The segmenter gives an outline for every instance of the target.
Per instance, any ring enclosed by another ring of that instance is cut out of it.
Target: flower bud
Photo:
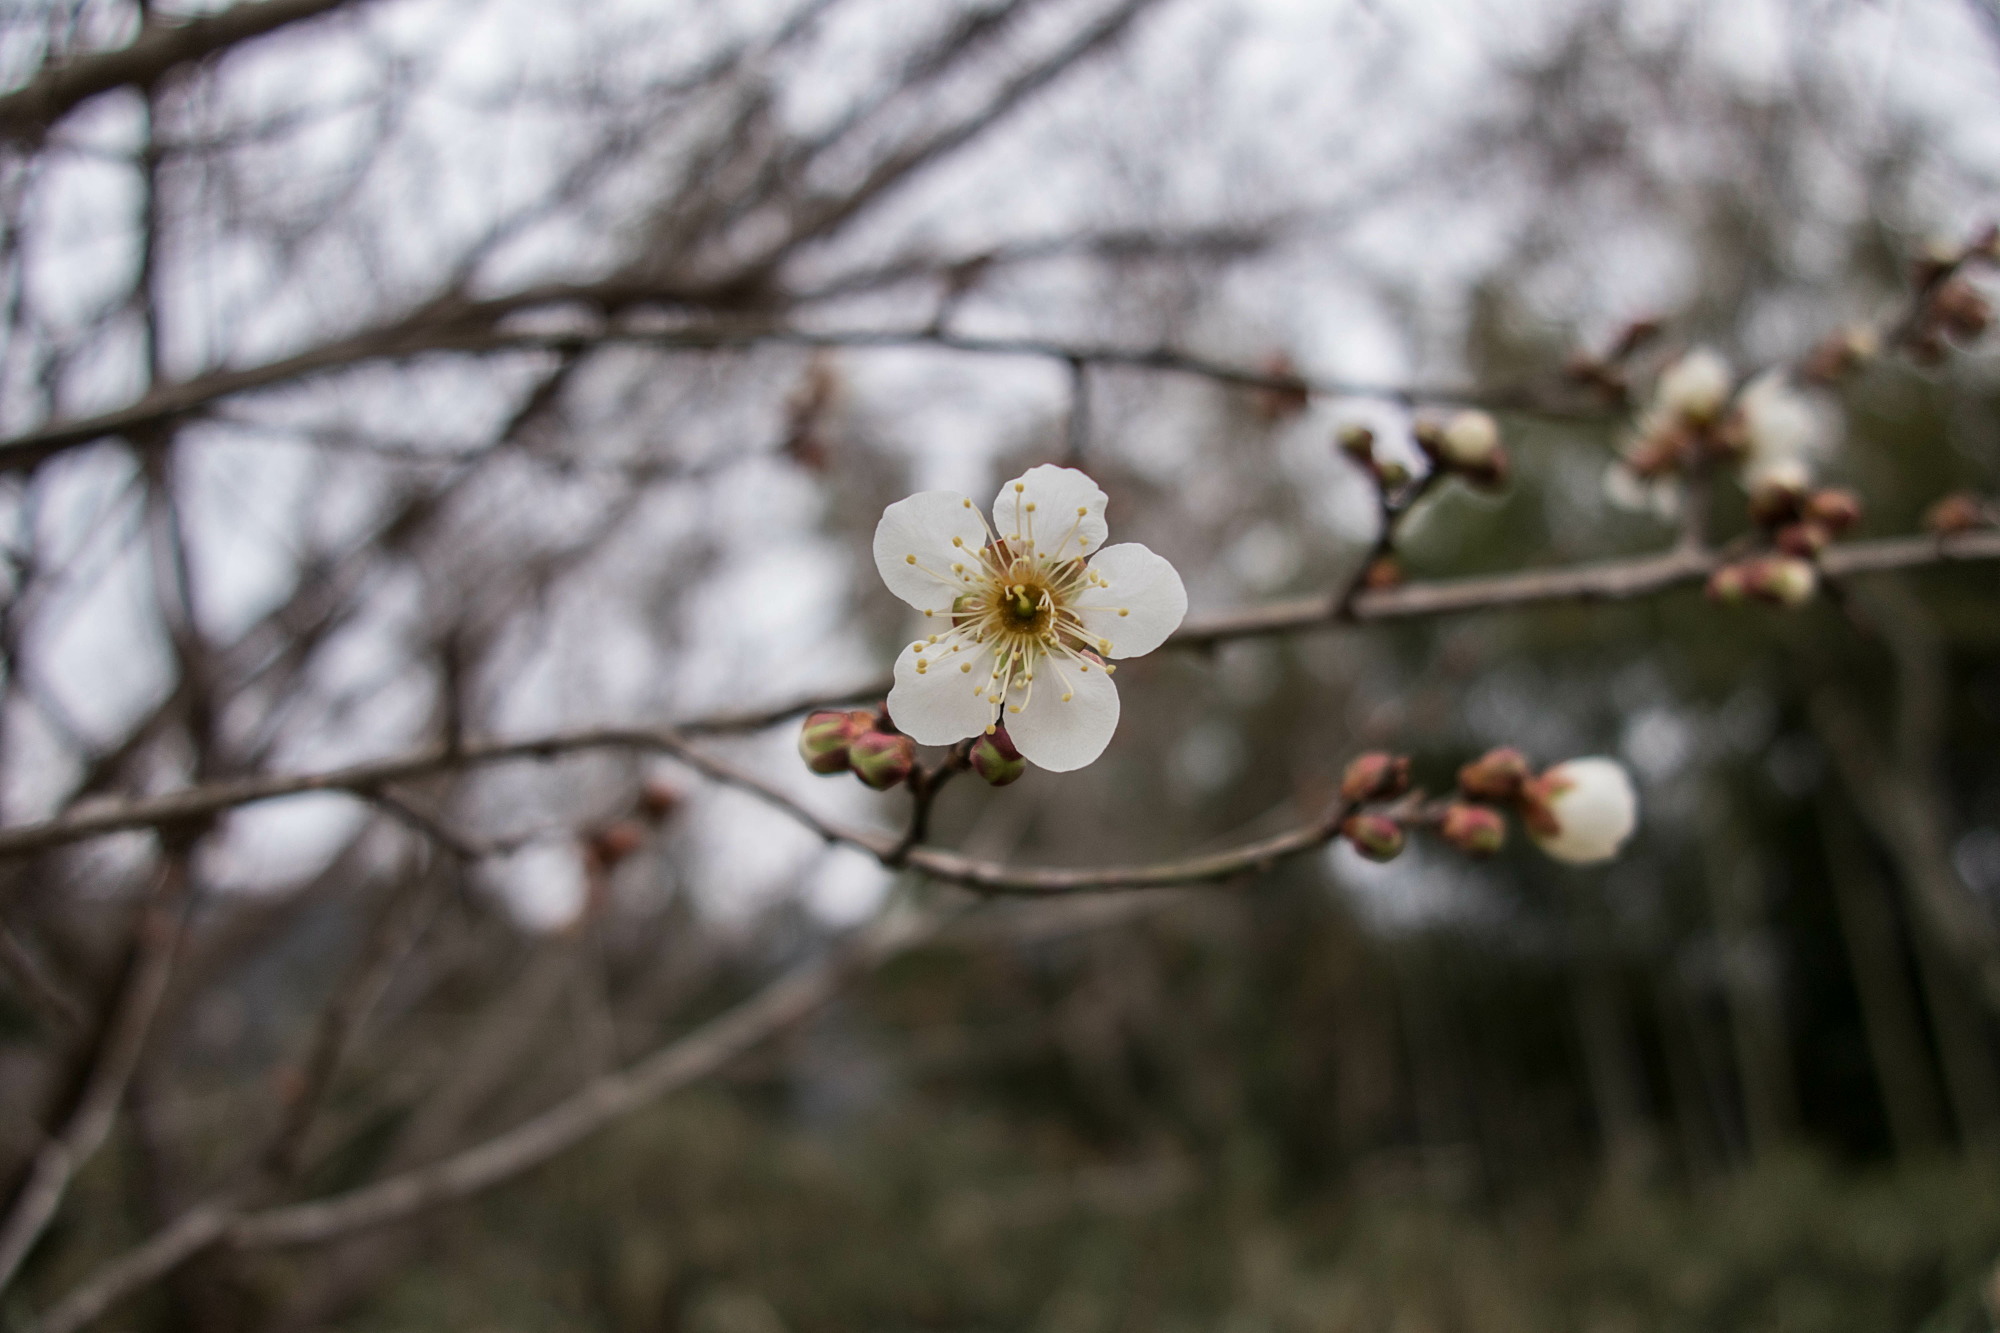
[[[1382,752],[1368,752],[1354,759],[1346,768],[1340,790],[1343,799],[1354,803],[1395,798],[1409,789],[1411,761],[1407,758]]]
[[[1961,276],[1954,276],[1940,285],[1930,298],[1929,313],[1938,326],[1959,339],[1969,341],[1982,335],[1992,323],[1993,315],[1991,303],[1971,282]]]
[[[1522,786],[1522,815],[1531,835],[1544,852],[1556,859],[1575,864],[1601,862],[1613,858],[1636,828],[1637,798],[1625,767],[1606,757],[1575,759],[1555,766]]]
[[[905,781],[914,769],[916,760],[915,742],[909,736],[869,730],[852,741],[848,748],[849,762],[857,777],[866,785],[876,790],[886,790]]]
[[[1340,450],[1358,463],[1368,465],[1373,455],[1374,433],[1368,426],[1358,423],[1349,423],[1342,426],[1337,433],[1337,445]]]
[[[1364,857],[1377,862],[1387,862],[1400,854],[1405,844],[1405,832],[1395,820],[1376,814],[1359,814],[1350,817],[1342,824],[1341,833]]]
[[[646,782],[640,792],[639,807],[647,819],[658,822],[668,819],[677,811],[684,801],[684,796],[679,788],[664,780],[655,778]]]
[[[1774,535],[1774,543],[1779,551],[1804,559],[1815,557],[1831,539],[1831,535],[1823,525],[1809,520],[1784,525]]]
[[[1655,388],[1655,400],[1659,407],[1697,425],[1706,425],[1720,415],[1730,396],[1732,377],[1728,364],[1719,354],[1706,347],[1697,347],[1680,356],[1662,371]]]
[[[1424,454],[1434,462],[1441,462],[1444,458],[1444,421],[1435,415],[1422,415],[1412,423],[1412,437]]]
[[[1492,749],[1480,758],[1461,767],[1458,776],[1459,789],[1464,796],[1476,800],[1506,802],[1514,800],[1531,771],[1525,756],[1517,749],[1510,747]]]
[[[1758,526],[1766,528],[1777,527],[1796,520],[1806,499],[1807,479],[1802,469],[1795,471],[1773,470],[1759,475],[1749,488],[1749,516]]]
[[[1749,562],[1745,567],[1745,588],[1751,596],[1763,601],[1790,608],[1801,606],[1813,597],[1817,586],[1817,575],[1814,565],[1808,560],[1794,556],[1773,556]]]
[[[1858,524],[1863,515],[1863,506],[1855,492],[1840,487],[1817,490],[1807,498],[1804,507],[1806,517],[1826,528],[1831,535],[1839,536]]]
[[[1370,590],[1383,590],[1399,586],[1405,579],[1400,563],[1393,556],[1383,555],[1372,561],[1367,567],[1363,576],[1363,586]]]
[[[1497,423],[1489,413],[1478,410],[1464,410],[1447,419],[1438,436],[1438,452],[1442,463],[1473,485],[1490,489],[1504,484],[1510,466]]]
[[[1409,469],[1402,462],[1391,459],[1375,459],[1369,464],[1380,489],[1392,492],[1409,482],[1411,475]]]
[[[1657,479],[1675,471],[1681,466],[1683,435],[1677,430],[1663,430],[1648,435],[1634,442],[1624,455],[1622,460],[1624,467],[1641,480]]]
[[[633,820],[619,820],[598,829],[589,835],[587,842],[587,854],[600,866],[606,869],[614,867],[641,848],[646,840],[646,829]]]
[[[1709,599],[1723,605],[1733,606],[1742,604],[1749,596],[1748,581],[1745,566],[1741,564],[1733,564],[1720,567],[1713,572],[1706,584],[1705,593]]]
[[[1805,379],[1824,384],[1831,384],[1849,376],[1879,355],[1881,344],[1880,334],[1874,327],[1864,324],[1853,324],[1827,337],[1814,347],[1802,364],[1800,373]]]
[[[1968,531],[1985,526],[1990,520],[1986,508],[1977,496],[1962,491],[1944,497],[1933,504],[1924,515],[1924,527],[1940,535],[1947,535]]]
[[[1461,852],[1471,857],[1484,858],[1494,855],[1505,845],[1506,825],[1502,814],[1488,806],[1455,802],[1447,807],[1438,825],[1438,833]]]
[[[809,715],[802,728],[799,741],[799,750],[808,767],[814,772],[825,775],[840,773],[849,769],[849,748],[852,741],[866,727],[857,727],[854,722],[855,714],[837,711],[822,711]],[[866,725],[873,725],[870,717]]]
[[[1026,772],[1028,765],[1013,744],[1004,726],[996,726],[992,733],[978,736],[969,753],[969,763],[973,772],[994,787],[1006,786],[1017,780]]]
[[[1440,452],[1446,461],[1455,467],[1476,468],[1485,465],[1501,448],[1501,436],[1497,422],[1489,413],[1475,408],[1456,412],[1444,424],[1439,435]]]

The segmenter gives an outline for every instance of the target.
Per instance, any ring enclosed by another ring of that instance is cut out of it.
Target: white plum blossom
[[[1678,357],[1663,370],[1655,385],[1654,408],[1698,424],[1707,423],[1719,415],[1728,401],[1732,385],[1732,373],[1726,360],[1717,352],[1704,346],[1695,348]]]
[[[1612,860],[1637,826],[1637,796],[1628,773],[1616,760],[1592,756],[1560,763],[1527,784],[1528,811],[1524,821],[1541,849],[1553,858],[1578,865]]]
[[[1784,371],[1769,370],[1757,376],[1736,400],[1745,448],[1743,467],[1745,484],[1752,486],[1767,480],[1804,484],[1828,438],[1821,415],[1812,402],[1790,383]]]
[[[1149,653],[1179,627],[1188,605],[1182,581],[1169,562],[1141,544],[1106,546],[1105,494],[1078,470],[1044,464],[1003,485],[995,502],[991,527],[969,498],[945,491],[919,492],[886,508],[872,543],[876,566],[892,592],[925,615],[929,634],[903,648],[887,706],[897,728],[922,743],[944,745],[985,733],[1002,722],[1019,754],[1044,769],[1069,772],[1099,757],[1116,728],[1120,708],[1109,661]]]

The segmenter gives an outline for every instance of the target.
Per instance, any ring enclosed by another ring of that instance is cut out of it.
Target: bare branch
[[[76,1172],[94,1155],[108,1135],[139,1059],[169,980],[180,933],[179,911],[187,891],[188,853],[184,847],[169,855],[159,888],[143,910],[138,925],[136,951],[122,991],[108,1019],[82,1093],[62,1130],[40,1149],[0,1231],[0,1291],[8,1285],[54,1215]]]
[[[120,49],[68,57],[46,68],[24,87],[0,97],[0,139],[24,140],[38,136],[84,101],[116,88],[149,86],[180,65],[212,57],[246,41],[338,9],[352,0],[252,0],[221,12],[178,21],[149,21],[132,43]]]

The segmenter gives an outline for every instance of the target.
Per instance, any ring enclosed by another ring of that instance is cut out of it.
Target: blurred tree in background
[[[0,1317],[21,1328],[815,1330],[1976,1330],[2000,1320],[2000,905],[2000,405],[1977,239],[1999,205],[2000,15],[1987,0],[1803,4],[1203,0],[638,0],[568,7],[502,0],[250,0],[198,13],[125,0],[22,0],[0,21],[0,668]],[[1112,531],[1171,558],[1195,608],[1179,640],[1124,669],[1118,736],[1087,769],[878,793],[805,772],[793,744],[808,709],[874,703],[909,624],[867,554],[883,506],[921,488],[971,493],[1047,461],[1084,468],[1109,495]],[[1704,345],[1749,375],[1854,350],[1858,325],[1886,336],[1808,390],[1830,448],[1820,473],[1864,502],[1803,606],[1718,605],[1702,581],[1763,541],[1734,480],[1688,485],[1679,516],[1617,502],[1608,480],[1662,367]],[[1364,860],[1321,815],[1359,752],[1406,754],[1429,793],[1488,748],[1617,757],[1639,778],[1641,829],[1613,864],[1564,866],[1523,838],[1476,862],[1420,829],[1390,863]],[[1400,586],[1375,578],[1381,497],[1335,440],[1355,424],[1419,474],[1428,412],[1492,410],[1511,466],[1504,487],[1430,486],[1393,533]],[[1114,894],[1092,872],[1214,855],[1228,871]],[[1080,867],[1074,891],[1040,893],[1025,867]],[[1951,494],[1969,533],[1927,536]]]

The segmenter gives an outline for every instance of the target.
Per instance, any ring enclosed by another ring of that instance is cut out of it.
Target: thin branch
[[[697,734],[752,729],[830,702],[882,696],[887,685],[794,703],[771,710],[699,720],[679,727],[586,729],[519,739],[469,742],[458,748],[431,746],[387,758],[315,773],[263,775],[193,786],[158,796],[95,803],[51,820],[0,829],[0,857],[41,851],[109,833],[205,820],[229,809],[308,792],[348,792],[374,801],[387,784],[450,770],[521,760],[544,760],[589,750],[624,749],[665,753],[726,784],[752,791],[821,836],[887,858],[898,843],[882,833],[834,826],[777,790],[688,743]],[[1674,550],[1663,555],[1514,574],[1416,584],[1362,594],[1353,604],[1352,617],[1363,622],[1562,602],[1629,599],[1699,582],[1724,558],[1720,554]],[[994,891],[1050,892],[1069,887],[1133,887],[1213,878],[1229,869],[1189,872],[1181,865],[1115,872],[1015,871],[920,849],[908,863],[938,878]],[[1947,536],[1891,539],[1833,547],[1821,555],[1820,565],[1829,578],[1949,563],[2000,559],[2000,531],[1984,530]],[[1338,608],[1332,598],[1320,597],[1209,617],[1185,625],[1168,643],[1182,647],[1332,625]]]
[[[34,139],[84,101],[119,87],[148,87],[180,65],[209,58],[246,41],[342,7],[351,0],[254,0],[217,13],[179,21],[149,21],[129,45],[115,50],[73,56],[49,65],[25,86],[0,97],[0,139]]]
[[[1195,376],[1233,387],[1308,392],[1327,396],[1373,398],[1407,404],[1465,405],[1567,418],[1601,418],[1605,409],[1570,395],[1555,395],[1530,386],[1493,388],[1403,385],[1262,372],[1167,347],[1140,348],[1037,338],[979,337],[930,328],[875,330],[809,330],[774,325],[665,329],[610,328],[559,332],[507,331],[498,326],[505,317],[536,308],[686,304],[691,295],[620,280],[603,284],[536,289],[473,304],[429,307],[405,318],[256,366],[214,371],[156,389],[120,408],[46,425],[0,441],[0,471],[31,467],[55,453],[185,416],[234,396],[368,364],[436,353],[578,352],[604,346],[637,345],[664,351],[709,352],[776,346],[807,348],[892,349],[926,348],[975,355],[1036,358],[1060,364],[1121,367]]]
[[[60,1132],[37,1152],[27,1177],[0,1229],[0,1291],[5,1289],[53,1217],[77,1171],[95,1154],[109,1133],[168,985],[181,931],[180,910],[187,893],[189,852],[183,847],[169,854],[159,887],[143,909],[138,926],[135,954],[122,991],[108,1019],[81,1095]]]

